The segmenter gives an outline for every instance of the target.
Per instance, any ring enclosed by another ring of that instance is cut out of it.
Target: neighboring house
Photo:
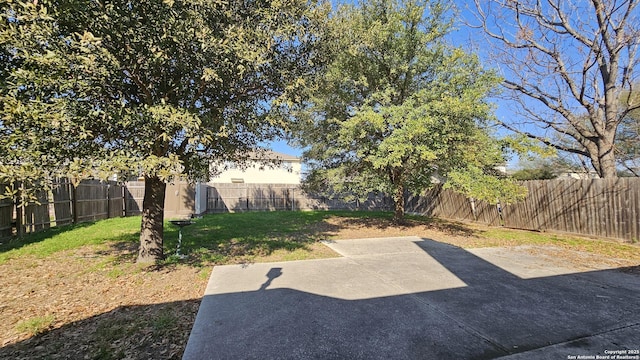
[[[508,170],[507,165],[506,163],[495,166],[494,169],[501,175],[506,175],[508,174]]]
[[[220,166],[221,173],[209,179],[211,183],[239,183],[262,184],[300,184],[301,180],[301,159],[294,156],[289,155],[272,151],[253,155],[248,162],[243,167],[233,162],[226,162]]]
[[[578,179],[582,180],[595,179],[599,178],[599,175],[593,170],[586,170],[582,171],[572,171],[558,172],[557,175],[558,175],[556,179]]]

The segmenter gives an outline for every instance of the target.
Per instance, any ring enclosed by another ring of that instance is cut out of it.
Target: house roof
[[[300,161],[300,158],[290,155],[270,150],[267,150],[263,152],[255,152],[251,153],[250,158],[256,160],[268,160],[291,161]]]

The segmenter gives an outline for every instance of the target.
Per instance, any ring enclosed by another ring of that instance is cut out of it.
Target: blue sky
[[[272,150],[290,155],[296,156],[299,157],[302,155],[302,149],[296,148],[294,148],[288,145],[287,142],[282,140],[283,141],[278,141],[272,142],[268,145]]]

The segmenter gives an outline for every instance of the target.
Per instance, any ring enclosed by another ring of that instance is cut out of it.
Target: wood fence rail
[[[440,186],[433,189],[418,197],[410,197],[407,203],[407,211],[424,215],[456,220],[473,221],[493,226],[502,225],[507,227],[527,230],[564,232],[592,236],[622,239],[633,242],[640,240],[640,178],[618,178],[614,179],[599,179],[579,180],[571,179],[526,181],[522,183],[528,189],[528,195],[524,200],[514,204],[498,206],[482,201],[474,201],[450,190],[445,190]]]
[[[390,198],[381,194],[370,194],[366,200],[346,200],[342,198],[330,198],[307,193],[297,185],[293,184],[244,184],[212,183],[206,185],[206,212],[210,213],[229,212],[257,211],[292,210],[388,210],[392,208]]]
[[[515,204],[498,206],[482,201],[470,199],[451,190],[444,190],[440,185],[420,196],[407,198],[406,206],[407,212],[455,220],[472,221],[489,225],[540,231],[554,231],[601,237],[616,238],[634,242],[640,240],[640,178],[619,178],[613,179],[569,180],[543,180],[522,182],[528,190],[527,198]],[[31,204],[23,208],[16,207],[10,199],[0,200],[0,238],[23,233],[38,231],[53,226],[136,214],[140,212],[143,193],[143,183],[133,182],[122,185],[113,182],[107,183],[91,180],[84,181],[75,189],[67,180],[61,179],[50,194],[38,194],[41,205]],[[201,184],[204,188],[199,195],[189,184],[174,184],[167,188],[167,209],[180,216],[195,212],[194,198],[201,197],[204,204],[200,210],[210,212],[291,209],[295,210],[316,209],[389,210],[391,206],[390,198],[382,196],[372,196],[365,202],[360,203],[314,197],[291,185]]]
[[[15,235],[21,235],[46,229],[50,227],[122,216],[124,215],[124,186],[115,182],[104,182],[96,180],[82,180],[75,189],[69,180],[63,178],[54,182],[52,190],[47,192],[43,191],[37,193],[38,203],[30,203],[23,207],[16,206],[11,199],[0,200],[0,238]]]

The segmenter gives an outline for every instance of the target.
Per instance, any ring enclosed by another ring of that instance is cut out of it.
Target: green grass
[[[225,263],[232,260],[249,261],[258,256],[264,256],[282,250],[293,253],[292,257],[296,259],[305,258],[301,250],[307,249],[308,245],[318,240],[326,238],[326,234],[314,229],[313,225],[330,216],[382,216],[378,213],[365,213],[310,211],[308,212],[266,212],[228,213],[208,215],[195,220],[196,224],[183,229],[182,251],[205,262]],[[172,235],[165,236],[165,245],[170,249],[175,249],[177,242],[177,231]]]
[[[308,258],[314,243],[331,236],[326,227],[315,226],[330,217],[368,219],[372,218],[389,220],[393,217],[391,212],[312,211],[306,212],[282,212],[225,213],[208,215],[196,220],[194,225],[184,227],[181,253],[189,256],[186,260],[174,255],[177,247],[178,229],[167,221],[165,225],[164,247],[167,257],[161,265],[168,265],[187,262],[197,266],[212,263],[218,264],[244,262],[264,259],[299,260]],[[87,245],[108,246],[115,248],[135,249],[139,240],[140,217],[111,219],[51,229],[40,233],[30,234],[21,239],[13,239],[0,245],[0,264],[10,259],[28,255],[44,257],[60,251],[76,249]],[[637,246],[609,241],[588,239],[549,233],[541,233],[500,228],[477,228],[473,226],[413,216],[407,216],[411,221],[424,225],[432,225],[446,232],[465,236],[470,246],[551,245],[573,248],[614,257],[627,254],[624,258],[640,258]],[[135,255],[130,253],[126,258],[109,257],[104,261],[130,263]],[[118,268],[110,271],[107,275],[113,278],[121,277],[128,269]]]
[[[140,217],[130,217],[126,218],[117,218],[68,226],[63,226],[32,234],[28,234],[22,238],[13,238],[0,244],[0,265],[9,259],[29,255],[44,257],[60,251],[75,249],[88,245],[98,245],[110,242],[137,242],[139,238],[140,222]]]
[[[40,316],[28,319],[21,322],[16,325],[16,330],[21,333],[26,333],[33,336],[37,335],[46,331],[53,325],[55,319],[53,315],[49,315],[45,316]]]
[[[243,255],[245,260],[261,255],[267,255],[277,250],[284,250],[294,252],[293,258],[304,258],[304,254],[295,250],[305,249],[307,245],[321,238],[322,234],[313,230],[312,225],[329,216],[372,217],[390,217],[390,214],[381,212],[313,211],[309,212],[261,212],[213,214],[195,220],[195,224],[183,229],[183,240],[181,253],[190,255],[191,259],[200,262],[224,263]],[[135,246],[139,240],[141,217],[127,217],[110,219],[68,226],[63,226],[32,234],[28,234],[22,238],[13,238],[0,243],[0,265],[10,259],[29,255],[43,258],[61,251],[77,249],[89,245],[118,244]],[[165,227],[164,246],[167,257],[165,265],[182,261],[175,254],[177,243],[178,229],[167,221]],[[111,277],[119,277],[119,273],[112,273]]]
[[[591,239],[569,235],[499,228],[489,228],[482,231],[477,231],[476,235],[484,242],[484,246],[500,246],[505,244],[514,245],[548,245],[567,248],[602,255],[613,258],[618,258],[634,260],[640,260],[640,248],[636,245],[612,240],[596,239]]]

